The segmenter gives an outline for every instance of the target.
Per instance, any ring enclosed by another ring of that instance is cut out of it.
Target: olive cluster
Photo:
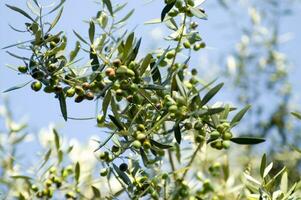
[[[56,167],[52,167],[48,170],[48,174],[41,187],[37,186],[36,184],[32,184],[31,187],[31,191],[35,194],[37,198],[45,199],[52,198],[54,194],[54,191],[60,189],[63,184],[66,184],[63,182],[67,181],[68,177],[73,174],[74,171],[73,166],[70,165],[62,169],[59,173]],[[66,191],[65,195],[66,199],[75,199],[77,198],[76,193],[80,192],[79,191],[76,187],[76,192],[74,191]]]
[[[212,147],[219,150],[225,148],[223,149],[228,149],[230,145],[230,139],[232,138],[232,134],[230,130],[230,124],[226,122],[219,124],[215,130],[211,132],[210,133],[210,139],[209,139],[211,143],[210,142],[211,147]]]

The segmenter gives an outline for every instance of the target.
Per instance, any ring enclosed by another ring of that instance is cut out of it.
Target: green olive
[[[140,141],[138,140],[134,140],[136,141],[132,142],[132,146],[137,149],[140,149],[142,145]]]
[[[191,48],[191,45],[189,41],[185,41],[183,44],[184,48],[189,49]]]
[[[40,81],[36,81],[32,83],[31,86],[32,90],[36,91],[36,92],[40,90],[42,87],[42,83]]]
[[[106,176],[108,173],[108,169],[106,168],[102,169],[101,168],[100,175],[102,176]]]
[[[28,69],[26,66],[19,66],[18,69],[18,71],[22,73],[26,73]]]
[[[69,97],[73,97],[75,94],[75,89],[72,87],[70,88],[66,91],[66,96]]]

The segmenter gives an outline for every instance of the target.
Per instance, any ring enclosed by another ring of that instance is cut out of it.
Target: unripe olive
[[[97,124],[102,124],[104,121],[104,116],[102,115],[98,115],[97,118]]]
[[[80,96],[83,96],[84,95],[84,91],[82,87],[80,86],[76,86],[75,89],[75,93]]]
[[[222,141],[215,141],[210,144],[211,146],[211,147],[215,148],[219,150],[221,150],[223,147]]]
[[[51,186],[53,182],[49,179],[45,181],[45,183],[46,187],[50,187]]]
[[[75,89],[72,87],[70,88],[66,91],[66,96],[69,97],[73,97],[75,94]]]
[[[196,29],[198,25],[198,23],[196,22],[191,22],[190,25],[191,30],[192,29]]]
[[[88,92],[85,94],[85,98],[88,100],[93,100],[94,98],[94,93],[90,92]]]
[[[60,178],[56,177],[55,177],[53,181],[58,189],[59,188],[60,188],[62,184],[62,180]]]
[[[32,90],[36,91],[36,92],[40,90],[42,87],[42,83],[40,81],[36,81],[32,83],[31,86]]]
[[[132,146],[137,149],[140,149],[141,147],[142,146],[140,141],[138,140],[134,140],[136,141],[132,142]]]
[[[171,105],[170,107],[169,105],[168,111],[171,113],[176,113],[178,109],[179,108],[175,105]]]
[[[122,64],[120,59],[116,59],[112,62],[113,66],[118,67]]]
[[[85,90],[87,90],[91,88],[91,86],[88,82],[84,82],[82,85],[82,88]]]
[[[202,122],[199,121],[194,124],[194,129],[197,130],[202,130],[203,126]]]
[[[50,93],[54,92],[54,88],[51,86],[48,86],[44,87],[44,92],[46,93]]]
[[[230,140],[232,137],[232,133],[228,131],[223,134],[223,139],[226,140]]]
[[[183,44],[184,48],[189,49],[191,48],[191,45],[189,41],[185,41]]]
[[[143,131],[141,132],[145,131],[145,127],[144,124],[138,124],[137,129],[139,131]]]
[[[135,72],[133,70],[129,69],[128,68],[126,72],[127,74],[127,75],[131,76],[135,76]]]
[[[101,168],[100,175],[102,176],[106,176],[108,173],[108,169],[106,168],[102,169]]]
[[[210,133],[210,139],[216,139],[220,137],[220,133],[218,131],[214,131]]]
[[[146,149],[150,149],[151,145],[151,143],[147,140],[143,142],[143,147]]]
[[[177,7],[175,8],[181,9],[179,8],[183,8],[183,1],[181,0],[176,0],[175,6]]]
[[[26,66],[19,66],[18,69],[18,71],[22,73],[26,73],[28,69],[27,68]]]
[[[195,68],[191,70],[191,74],[194,76],[197,75],[197,68],[196,70]]]
[[[75,198],[75,194],[73,192],[69,192],[65,194],[65,197],[68,198],[73,198],[71,199]]]
[[[194,0],[187,0],[188,5],[192,6],[193,7],[195,5]]]
[[[188,122],[187,121],[184,125],[185,129],[188,130],[192,129],[192,123]]]
[[[168,179],[169,175],[167,173],[163,173],[165,174],[162,174],[162,179],[166,179],[164,180]]]
[[[224,149],[228,149],[230,146],[230,141],[226,140],[228,141],[224,141],[223,140],[222,145]]]
[[[35,192],[39,191],[38,190],[38,188],[34,183],[31,187],[31,191],[32,190]]]
[[[169,51],[166,55],[167,60],[168,59],[170,59],[174,58],[175,54],[175,51]]]
[[[106,160],[109,155],[109,154],[106,150],[105,152],[101,152],[99,155],[99,158],[102,160]]]
[[[119,151],[120,149],[121,148],[115,145],[113,145],[111,150],[112,150],[113,153],[115,153]]]
[[[140,141],[144,141],[146,139],[146,135],[142,133],[139,133],[136,138],[136,139]]]
[[[201,135],[197,135],[195,138],[195,141],[198,143],[203,143],[205,141],[205,137]]]
[[[127,70],[128,70],[127,66],[123,65],[121,65],[121,66],[117,68],[116,73],[119,75],[123,75],[127,74]]]
[[[116,95],[119,96],[123,96],[123,90],[121,89],[117,89],[116,91]]]
[[[49,170],[49,172],[52,174],[56,173],[57,169],[57,168],[53,166],[53,168],[52,166]]]
[[[119,169],[124,172],[128,170],[128,165],[125,163],[123,163],[119,165]]]
[[[83,102],[82,101],[86,98],[83,96],[75,96],[77,97],[73,100],[77,103]]]

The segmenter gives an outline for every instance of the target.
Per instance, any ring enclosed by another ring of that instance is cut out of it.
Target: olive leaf
[[[67,121],[68,118],[67,113],[67,108],[65,95],[63,93],[59,93],[58,96],[60,107],[62,115],[65,121]]]
[[[245,137],[234,137],[236,138],[231,138],[230,140],[235,143],[237,144],[246,145],[251,145],[258,144],[266,141],[264,140],[266,139],[261,138]]]
[[[163,22],[166,15],[174,6],[176,2],[177,1],[173,1],[172,3],[166,5],[163,9],[161,13],[161,22]]]
[[[103,2],[106,6],[112,17],[114,15],[113,8],[110,0],[103,0]]]
[[[158,142],[154,140],[150,139],[150,143],[155,146],[156,146],[161,149],[168,149],[172,147],[172,145],[164,144]]]
[[[113,167],[117,174],[120,179],[121,177],[121,179],[125,184],[129,185],[131,184],[131,180],[130,179],[127,175],[127,174],[123,172],[113,163]]]
[[[260,174],[263,179],[264,176],[264,171],[266,167],[266,154],[263,154],[261,161],[260,168]]]
[[[200,19],[202,19],[207,20],[207,16],[204,11],[201,10],[201,9],[194,7],[190,7],[189,9],[192,14],[196,17]]]
[[[75,179],[77,183],[79,182],[80,174],[80,166],[79,162],[76,162],[75,169]]]
[[[33,81],[27,81],[29,82],[25,82],[25,83],[14,86],[2,92],[5,93],[15,90],[20,89],[24,87]]]
[[[17,7],[6,4],[6,6],[12,10],[17,12],[21,14],[32,21],[33,22],[35,22],[35,20],[27,13],[23,10]]]
[[[89,32],[88,30],[89,34],[89,38],[92,45],[93,44],[95,35],[95,25],[93,21],[91,20],[89,24]]]
[[[182,139],[180,128],[179,123],[176,123],[174,127],[174,132],[175,138],[178,144],[180,144]]]
[[[219,84],[211,89],[211,91],[210,89],[208,93],[206,93],[206,94],[201,101],[201,105],[199,106],[203,106],[205,105],[216,95],[219,90],[223,87],[224,83],[221,83]]]
[[[52,30],[56,25],[60,19],[63,12],[63,8],[61,8],[58,14],[55,18],[53,22],[52,22],[48,31]]]
[[[234,116],[230,123],[231,127],[233,127],[242,119],[245,114],[251,107],[251,105],[248,105],[246,106]]]

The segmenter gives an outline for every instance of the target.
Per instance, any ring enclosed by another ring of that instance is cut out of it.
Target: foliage
[[[87,163],[68,159],[74,150],[72,146],[63,147],[61,137],[55,128],[51,130],[52,138],[48,144],[39,168],[30,176],[14,171],[13,175],[9,175],[9,170],[14,168],[14,164],[2,166],[5,175],[2,179],[6,184],[9,196],[21,199],[42,198],[60,198],[64,195],[68,199],[110,199],[119,198],[138,199],[142,198],[159,199],[294,199],[300,198],[300,183],[288,183],[286,167],[274,174],[272,172],[273,164],[266,166],[265,155],[260,168],[261,182],[245,173],[246,181],[241,181],[241,174],[232,173],[227,156],[222,163],[217,162],[216,152],[224,152],[233,143],[246,145],[263,143],[265,139],[246,136],[241,137],[233,135],[233,128],[238,125],[251,106],[247,105],[240,110],[228,104],[212,104],[213,100],[223,87],[223,83],[212,82],[204,84],[197,75],[199,71],[190,68],[190,56],[180,59],[179,54],[190,55],[190,51],[199,51],[206,46],[197,29],[198,25],[197,20],[207,19],[206,13],[200,6],[205,1],[181,0],[166,0],[159,18],[147,23],[162,23],[172,32],[166,39],[170,46],[141,55],[140,48],[143,38],[138,39],[133,32],[126,30],[125,23],[135,11],[129,10],[125,16],[120,17],[120,11],[126,10],[126,4],[114,4],[109,0],[97,2],[103,8],[87,22],[89,26],[86,37],[73,31],[77,39],[74,49],[67,54],[67,35],[62,31],[54,32],[55,27],[63,13],[64,0],[54,7],[47,10],[37,0],[27,2],[34,16],[19,8],[9,5],[7,7],[26,17],[25,30],[31,36],[30,40],[5,47],[5,49],[15,47],[25,50],[31,56],[22,56],[7,52],[24,63],[16,68],[21,74],[30,76],[33,81],[30,88],[38,93],[42,88],[45,93],[53,94],[58,101],[64,120],[69,120],[66,98],[74,99],[76,103],[95,100],[101,102],[102,108],[95,120],[100,129],[109,132],[107,138],[102,138],[94,153],[98,164],[102,166],[100,183],[94,185],[98,180],[98,175],[93,170],[99,166],[88,167]],[[11,87],[6,92],[22,88],[30,83]],[[194,163],[211,158],[215,158],[201,166]],[[45,16],[56,14],[51,22],[45,22]],[[80,56],[88,56],[88,61],[82,65]],[[22,188],[15,184],[21,179]],[[281,177],[280,189],[277,181]],[[21,128],[13,133],[22,132]],[[107,188],[100,188],[105,184]]]

